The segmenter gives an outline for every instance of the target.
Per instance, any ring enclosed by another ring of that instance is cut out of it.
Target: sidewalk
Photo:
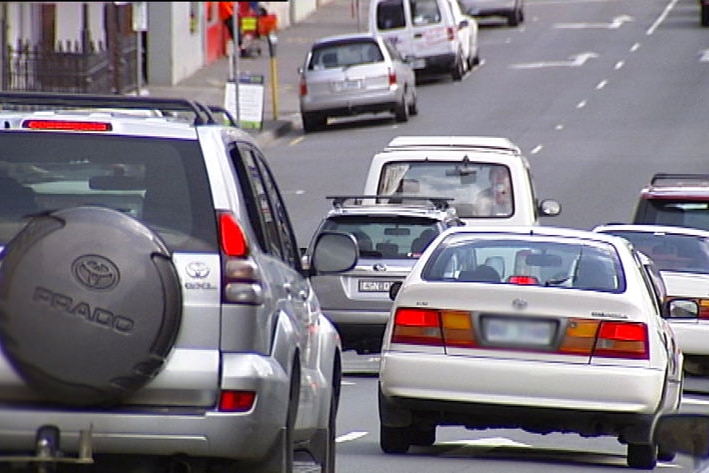
[[[246,129],[255,136],[261,145],[288,132],[292,129],[302,127],[299,110],[298,91],[298,69],[302,64],[309,47],[315,40],[329,35],[367,30],[368,0],[321,0],[321,6],[313,13],[303,20],[277,32],[276,75],[275,88],[271,72],[272,64],[267,42],[263,40],[261,55],[253,58],[237,58],[237,68],[241,74],[263,75],[265,80],[263,116],[263,127],[259,130]],[[199,70],[193,75],[173,86],[152,86],[148,84],[145,88],[150,96],[186,98],[210,105],[224,106],[225,85],[229,77],[230,69],[229,59],[224,57]],[[356,6],[359,2],[359,16]],[[274,110],[274,95],[276,106]]]

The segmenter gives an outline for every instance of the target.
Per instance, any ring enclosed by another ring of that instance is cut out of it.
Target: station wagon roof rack
[[[138,96],[81,94],[46,92],[0,92],[0,109],[7,110],[21,110],[34,111],[60,108],[65,109],[92,108],[106,108],[132,110],[145,109],[157,110],[163,112],[188,112],[194,114],[194,125],[216,124],[212,110],[201,103],[186,99],[176,98],[158,98]]]
[[[345,207],[348,201],[352,207],[363,205],[365,200],[375,199],[375,205],[402,205],[409,206],[417,204],[437,210],[445,210],[450,208],[450,203],[455,199],[451,197],[429,196],[402,194],[376,194],[374,195],[347,195],[327,196],[326,198],[333,201],[333,207],[338,208]]]
[[[657,185],[661,183],[667,185],[684,186],[691,185],[695,185],[699,183],[705,183],[709,184],[709,174],[701,173],[657,173],[653,175],[650,185]]]

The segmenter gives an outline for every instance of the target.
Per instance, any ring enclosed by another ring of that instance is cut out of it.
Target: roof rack
[[[689,174],[691,173],[655,173],[651,180],[651,185],[657,185],[661,181],[666,181],[675,185],[684,185],[704,181],[709,182],[709,174],[697,173]]]
[[[52,107],[69,109],[76,108],[104,108],[127,109],[152,109],[164,112],[190,112],[194,114],[194,125],[217,124],[210,108],[200,103],[188,99],[170,98],[158,98],[138,96],[80,94],[45,92],[0,92],[0,109],[15,109],[13,106],[31,110],[45,110]]]
[[[326,198],[333,201],[333,207],[338,208],[344,207],[348,201],[352,201],[351,205],[361,205],[363,200],[368,199],[374,199],[376,204],[388,205],[397,204],[402,204],[405,200],[407,205],[413,201],[423,204],[428,204],[437,210],[445,210],[450,208],[450,203],[455,199],[451,197],[413,195],[407,194],[375,194],[373,195],[346,195],[326,196]]]

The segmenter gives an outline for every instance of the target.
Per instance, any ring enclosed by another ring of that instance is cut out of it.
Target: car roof
[[[319,39],[314,42],[312,46],[318,46],[323,45],[329,43],[335,43],[343,41],[357,40],[368,39],[366,40],[379,39],[382,37],[378,35],[368,32],[354,32],[350,33],[345,33],[327,36]]]
[[[410,202],[401,203],[378,202],[373,198],[377,196],[357,195],[359,196],[328,196],[333,202],[333,208],[327,212],[327,218],[338,216],[375,216],[379,217],[392,216],[419,218],[428,218],[443,221],[457,219],[454,208],[448,205],[448,199],[430,197],[412,196]],[[406,196],[397,196],[406,200],[410,199]],[[388,200],[392,196],[386,196]]]
[[[652,178],[650,183],[642,189],[641,193],[643,198],[657,197],[662,198],[709,198],[709,174],[656,173]]]
[[[387,144],[383,151],[416,150],[448,150],[455,149],[477,151],[485,151],[504,152],[514,154],[521,154],[519,147],[506,138],[502,137],[482,136],[400,136],[393,139]]]
[[[535,237],[537,236],[567,238],[598,241],[611,244],[618,247],[621,242],[623,242],[621,246],[625,246],[625,239],[610,234],[593,232],[593,231],[562,227],[550,226],[476,226],[453,227],[446,230],[445,234],[448,235],[462,233],[476,234],[480,233],[489,234],[493,233]]]
[[[603,232],[616,230],[623,231],[630,231],[650,233],[662,233],[677,234],[709,238],[709,231],[704,230],[691,227],[686,227],[665,225],[643,224],[608,224],[604,225],[599,225],[592,230],[595,232]]]
[[[4,128],[29,131],[60,132],[71,129],[52,126],[52,120],[89,124],[111,124],[104,130],[85,130],[91,133],[190,139],[197,139],[196,127],[204,125],[216,129],[227,129],[239,135],[244,140],[252,142],[250,135],[243,130],[226,124],[233,119],[228,112],[218,107],[210,107],[185,99],[172,99],[145,97],[92,95],[88,94],[40,93],[30,92],[1,92],[0,97],[1,108],[0,113]],[[30,119],[40,123],[43,119],[47,124],[47,128],[28,126]],[[223,121],[217,118],[217,114],[224,114],[227,120]],[[73,131],[83,131],[79,128]]]

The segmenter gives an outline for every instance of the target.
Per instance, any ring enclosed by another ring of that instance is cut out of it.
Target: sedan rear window
[[[625,280],[617,254],[610,245],[576,241],[571,242],[540,238],[535,239],[490,237],[486,238],[473,238],[469,236],[453,235],[441,242],[427,262],[422,274],[423,279],[429,281],[445,281],[503,283],[548,286],[610,292],[622,292],[625,288]]]

